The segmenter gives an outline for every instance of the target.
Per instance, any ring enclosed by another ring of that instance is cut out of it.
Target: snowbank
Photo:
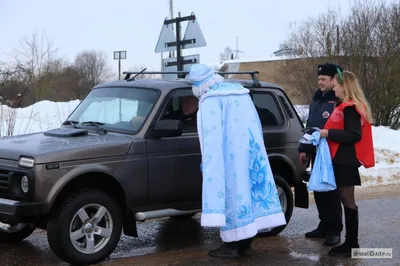
[[[43,131],[59,127],[63,121],[64,121],[80,102],[78,99],[70,102],[60,102],[42,101],[28,107],[24,108],[13,109],[6,106],[1,106],[0,112],[1,122],[1,135],[4,136],[9,124],[6,119],[12,116],[12,112],[16,112],[14,132],[14,135],[19,135]]]
[[[42,101],[25,108],[15,109],[11,109],[5,106],[1,106],[0,111],[1,131],[1,135],[5,135],[7,127],[7,118],[12,112],[16,112],[14,135],[18,135],[43,131],[59,127],[62,123],[76,107],[79,103],[79,99],[68,102],[58,102]],[[383,127],[373,127],[373,134],[375,150],[376,166],[371,169],[365,169],[361,166],[360,171],[362,175],[363,187],[382,185],[400,184],[400,143],[395,141],[400,138],[400,132]],[[308,106],[299,105],[295,107],[304,122],[308,116]]]
[[[376,164],[374,168],[366,169],[362,167],[360,168],[360,172],[362,176],[363,185],[371,186],[380,185],[400,184],[400,143],[395,141],[400,137],[400,131],[394,130],[381,126],[379,127],[373,127],[373,139],[374,143],[375,155]]]

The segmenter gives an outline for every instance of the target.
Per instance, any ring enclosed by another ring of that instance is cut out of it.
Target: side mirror
[[[155,137],[161,138],[162,137],[176,137],[182,135],[183,129],[183,125],[181,121],[177,120],[158,120],[154,128],[154,133]]]

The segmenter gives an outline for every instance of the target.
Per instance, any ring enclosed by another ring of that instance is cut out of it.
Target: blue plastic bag
[[[336,190],[336,183],[333,168],[329,147],[326,138],[320,138],[320,132],[316,130],[312,135],[311,141],[314,146],[317,146],[317,152],[315,161],[311,171],[311,175],[308,184],[308,191],[322,192]]]

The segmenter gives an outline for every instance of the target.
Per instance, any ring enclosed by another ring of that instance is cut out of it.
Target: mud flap
[[[123,230],[125,235],[134,237],[138,237],[137,229],[137,225],[135,217],[132,211],[128,211],[125,215],[124,217],[123,224]]]
[[[295,199],[295,207],[308,209],[309,205],[309,193],[307,189],[307,185],[305,182],[301,181],[302,182],[296,182],[294,189]]]

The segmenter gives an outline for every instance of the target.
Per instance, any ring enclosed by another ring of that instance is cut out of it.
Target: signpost
[[[118,64],[119,62],[118,69],[118,78],[120,81],[121,77],[120,79],[121,71],[121,59],[126,59],[126,51],[114,51],[114,60],[118,60],[119,61]]]
[[[193,64],[195,64],[199,62],[199,55],[191,55],[187,56],[183,56],[182,59],[183,65],[183,69],[180,71],[189,71],[189,67]],[[177,68],[177,62],[176,58],[167,58],[163,59],[163,71],[170,72],[178,71]],[[172,74],[164,74],[164,79],[170,80],[176,78],[176,75]]]
[[[162,71],[183,71],[189,67],[190,65],[199,63],[199,55],[182,56],[182,49],[196,48],[206,46],[206,42],[196,18],[195,14],[192,12],[191,16],[181,17],[177,17],[173,19],[165,19],[163,25],[155,50],[155,53],[160,53],[173,51],[177,51],[177,58],[171,58],[163,59],[163,67]],[[189,21],[183,38],[181,40],[180,24],[185,21]],[[164,79],[173,79],[173,74],[164,75]],[[172,24],[175,24],[176,31],[176,35],[173,30]],[[182,74],[178,74],[178,78],[183,78]]]

